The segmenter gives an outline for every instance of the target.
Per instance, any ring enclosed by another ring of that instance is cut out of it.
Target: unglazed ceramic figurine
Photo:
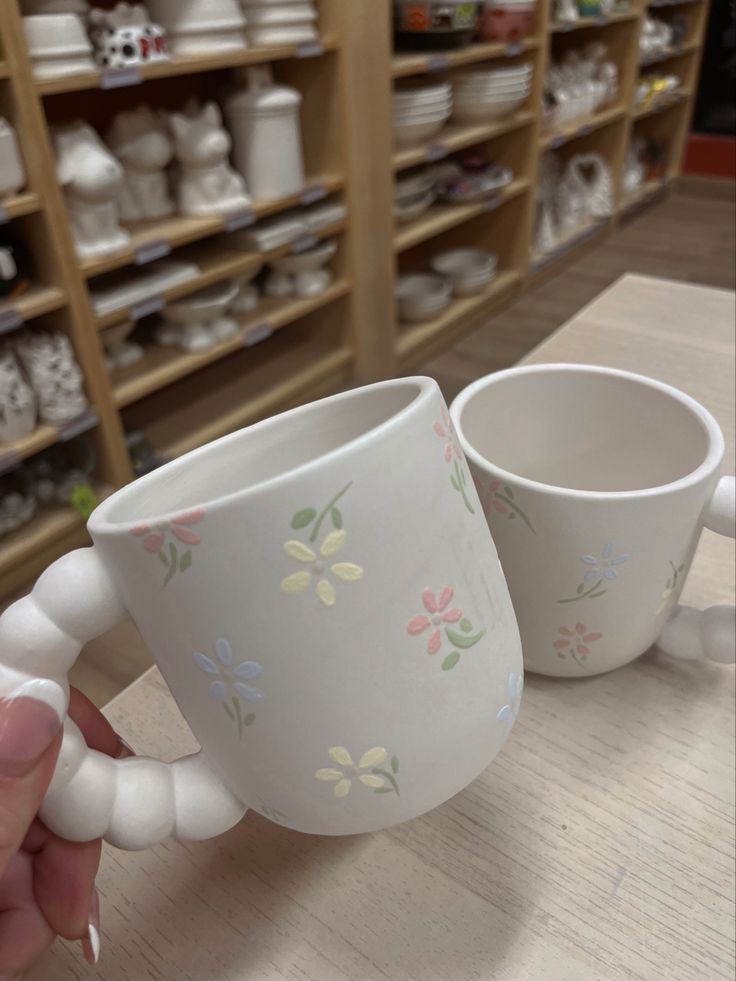
[[[247,208],[251,204],[243,179],[230,165],[228,159],[231,147],[230,135],[223,129],[221,111],[215,102],[209,102],[202,109],[195,102],[190,102],[184,113],[171,113],[169,120],[175,143],[176,155],[180,168],[177,191],[180,212],[185,215],[197,216],[233,212]]]
[[[24,378],[11,347],[7,344],[0,347],[0,443],[13,441],[27,435],[33,431],[36,421],[36,401],[33,391]]]
[[[159,25],[152,23],[145,5],[120,2],[112,10],[95,9],[91,12],[90,22],[93,27],[91,36],[95,49],[95,59],[98,65],[105,69],[122,69],[133,66],[161,62],[169,59],[165,29]]]
[[[28,332],[20,336],[16,343],[16,349],[38,399],[41,418],[52,425],[62,425],[80,416],[88,406],[83,387],[83,377],[76,361],[70,341],[63,333]]]
[[[170,216],[174,211],[174,203],[169,193],[166,169],[173,157],[173,145],[165,117],[143,104],[136,109],[118,113],[107,135],[107,143],[124,167],[124,180],[118,191],[118,204],[122,221],[154,220]]]
[[[564,677],[594,675],[626,664],[655,644],[673,656],[734,662],[734,606],[714,606],[704,612],[676,606],[703,528],[734,538],[735,478],[719,477],[724,451],[724,438],[714,418],[688,395],[650,378],[608,368],[569,364],[547,364],[513,368],[478,380],[456,398],[451,413],[496,543],[519,622],[527,670]],[[503,428],[490,423],[503,417]]]
[[[126,321],[112,327],[106,328],[102,335],[106,358],[106,365],[109,371],[117,370],[129,367],[142,359],[144,355],[144,351],[141,345],[127,340],[136,326],[134,321]]]
[[[156,342],[161,345],[177,347],[188,352],[194,352],[204,350],[234,337],[238,331],[238,323],[233,319],[225,315],[235,300],[239,290],[238,284],[231,281],[223,281],[166,306],[163,323],[156,330]]]
[[[172,834],[185,839],[204,839],[226,830],[251,806],[304,832],[334,836],[377,830],[417,816],[459,792],[488,766],[507,738],[518,713],[523,679],[518,631],[500,564],[438,386],[429,378],[403,378],[339,394],[253,425],[166,465],[105,499],[87,525],[95,546],[67,554],[43,575],[30,595],[6,610],[0,619],[0,693],[22,692],[46,701],[65,715],[68,671],[83,644],[129,615],[138,624],[202,749],[198,754],[168,764],[140,757],[116,760],[88,748],[76,724],[67,718],[59,760],[40,815],[50,831],[78,841],[103,837],[123,848],[144,848]]]
[[[56,127],[53,132],[59,182],[64,189],[72,233],[79,258],[85,259],[106,255],[126,248],[130,242],[129,234],[121,227],[117,198],[118,192],[123,180],[123,168],[111,153],[91,126],[79,120],[70,124]]]

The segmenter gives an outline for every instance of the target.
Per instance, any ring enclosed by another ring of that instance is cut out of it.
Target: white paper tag
[[[164,297],[160,295],[156,295],[148,298],[137,303],[130,307],[128,312],[131,319],[137,321],[145,317],[158,312],[164,308],[166,304]]]
[[[445,158],[448,154],[448,150],[447,147],[441,144],[435,144],[428,148],[425,155],[425,159],[429,162],[435,162]]]
[[[325,198],[328,192],[326,186],[320,183],[308,188],[304,189],[301,195],[301,204],[307,206],[313,204]]]
[[[245,209],[233,213],[225,217],[224,222],[224,227],[227,232],[233,232],[240,229],[252,226],[256,221],[257,217],[255,213],[252,209]]]
[[[137,66],[132,66],[124,69],[109,69],[101,72],[99,83],[100,88],[105,90],[125,87],[141,84],[143,80],[140,70]]]
[[[247,329],[243,338],[243,347],[251,347],[269,338],[273,333],[273,328],[268,322],[264,322]]]
[[[12,307],[0,312],[0,335],[16,329],[21,326],[24,322],[22,317],[16,309]]]
[[[520,54],[524,48],[520,42],[511,42],[506,45],[505,52],[506,56],[511,57]]]
[[[5,474],[13,470],[21,463],[21,459],[17,452],[10,450],[0,455],[0,476]]]
[[[563,145],[570,138],[565,135],[560,135],[553,138],[549,143],[549,148],[555,149]]]
[[[322,42],[318,40],[317,41],[305,42],[301,44],[297,45],[295,52],[296,57],[301,59],[306,58],[310,58],[320,56],[324,53],[324,48]]]
[[[98,424],[98,413],[93,409],[89,410],[77,418],[68,423],[59,429],[59,441],[66,442],[86,432]]]
[[[310,233],[296,240],[292,243],[291,250],[293,254],[299,254],[314,248],[318,243],[317,235]]]
[[[167,256],[171,253],[171,246],[166,240],[157,240],[140,247],[135,254],[135,263],[138,265],[143,265]]]
[[[426,62],[426,72],[437,72],[449,69],[450,63],[448,56],[443,54],[437,54],[428,58]]]

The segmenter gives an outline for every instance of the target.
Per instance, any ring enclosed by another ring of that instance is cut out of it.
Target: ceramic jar
[[[165,28],[167,32],[171,54],[180,57],[195,56],[241,49],[247,46],[245,31],[245,18],[237,0],[149,0],[150,13],[154,20]]]
[[[250,193],[259,201],[294,195],[303,188],[305,180],[299,114],[302,98],[299,92],[289,87],[274,84],[270,67],[264,64],[246,69],[247,84],[226,97],[225,112],[234,144],[233,157],[236,168],[244,177]]]
[[[4,118],[0,117],[0,197],[10,194],[15,194],[25,186],[26,176],[24,167],[14,129]]]
[[[27,16],[23,18],[23,26],[30,56],[33,63],[33,75],[39,79],[54,78],[94,71],[95,64],[91,56],[92,46],[89,40],[81,17],[75,14],[46,15]]]

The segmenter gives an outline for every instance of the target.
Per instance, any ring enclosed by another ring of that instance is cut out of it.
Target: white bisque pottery
[[[16,343],[16,349],[38,400],[40,417],[51,425],[63,425],[79,417],[86,409],[88,404],[84,391],[84,380],[68,337],[63,333],[26,332],[20,334]]]
[[[88,523],[94,546],[67,554],[44,573],[31,594],[7,609],[0,619],[0,690],[55,701],[50,679],[67,689],[67,673],[84,643],[130,615],[143,634],[202,751],[168,765],[145,757],[116,760],[87,748],[76,725],[67,718],[58,765],[40,814],[50,830],[74,841],[103,837],[124,849],[144,848],[170,835],[196,840],[224,832],[250,808],[299,831],[328,835],[365,833],[411,819],[442,803],[477,777],[500,751],[517,716],[522,688],[521,648],[513,609],[491,536],[438,387],[428,378],[406,378],[354,390],[279,415],[203,447],[136,481],[104,500]]]
[[[734,537],[734,477],[719,477],[724,448],[723,436],[712,415],[686,394],[647,377],[602,367],[551,364],[515,368],[488,376],[465,389],[452,404],[452,418],[465,453],[506,575],[521,631],[526,669],[544,674],[567,677],[594,675],[627,664],[655,644],[675,657],[734,662],[734,607],[719,605],[702,612],[677,604],[703,529]]]
[[[4,118],[0,117],[0,196],[15,194],[26,185],[26,175],[15,132],[12,126]]]
[[[61,13],[23,16],[23,26],[29,53],[32,61],[34,76],[39,79],[47,79],[94,71],[95,64],[92,58],[92,48],[82,18],[75,13]]]
[[[141,106],[134,110],[121,112],[115,118],[107,136],[107,143],[123,166],[124,170],[124,179],[118,191],[118,203],[122,221],[155,220],[170,216],[174,211],[174,204],[168,189],[168,176],[166,170],[173,157],[173,142],[168,129],[166,117],[147,106]]]
[[[247,84],[229,95],[225,101],[225,112],[234,143],[233,156],[236,168],[244,177],[251,194],[258,200],[266,200],[288,196],[299,192],[305,183],[299,114],[302,98],[297,90],[273,83],[270,65],[252,66],[246,70]]]
[[[0,346],[0,444],[17,440],[31,433],[36,426],[36,399],[32,390],[23,375],[11,347],[7,344]]]
[[[83,259],[103,256],[125,249],[130,243],[130,235],[121,227],[118,203],[118,192],[124,177],[123,168],[111,153],[91,126],[81,120],[55,128],[52,132],[56,155],[58,179],[63,189],[77,254]]]
[[[237,0],[149,0],[148,7],[152,17],[167,30],[171,55],[179,57],[198,56],[242,49],[246,47],[245,18]]]

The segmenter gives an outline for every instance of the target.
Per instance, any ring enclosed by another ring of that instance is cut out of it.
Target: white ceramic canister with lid
[[[299,113],[302,98],[299,92],[289,87],[274,84],[270,66],[258,65],[246,69],[247,84],[230,94],[225,101],[225,113],[233,141],[233,160],[255,199],[262,200],[284,197],[299,192],[305,184]]]

